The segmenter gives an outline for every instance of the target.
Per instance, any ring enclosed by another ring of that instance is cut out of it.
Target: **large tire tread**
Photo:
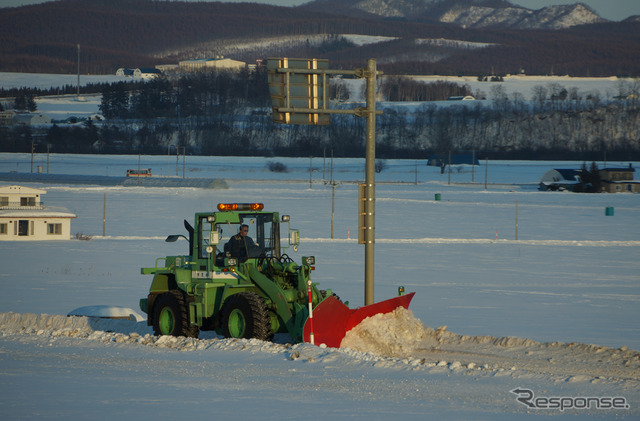
[[[271,324],[269,312],[264,299],[252,292],[242,292],[232,295],[226,299],[222,309],[222,328],[224,337],[232,337],[229,331],[228,323],[228,319],[231,312],[236,309],[242,311],[246,322],[246,326],[243,337],[247,339],[252,338],[268,341],[272,339]]]
[[[159,327],[159,315],[163,307],[169,306],[173,310],[176,320],[176,326],[171,334],[174,336],[181,336],[197,338],[199,333],[199,329],[198,326],[191,326],[189,322],[188,308],[183,291],[173,290],[159,295],[155,301],[153,313],[154,315],[153,324],[154,334],[158,336],[163,335]]]

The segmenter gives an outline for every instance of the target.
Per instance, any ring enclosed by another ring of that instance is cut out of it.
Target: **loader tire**
[[[158,336],[166,335],[192,337],[197,338],[199,331],[198,326],[190,326],[184,295],[178,291],[171,291],[158,296],[154,304],[153,323],[154,334]]]
[[[247,292],[242,292],[237,294],[232,295],[225,300],[222,310],[222,328],[224,337],[237,338],[254,338],[262,340],[271,340],[272,336],[269,312],[263,299],[255,293]]]

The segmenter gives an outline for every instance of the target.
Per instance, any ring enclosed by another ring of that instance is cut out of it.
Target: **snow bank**
[[[282,355],[287,360],[331,366],[336,365],[387,368],[397,370],[423,370],[430,373],[452,373],[479,376],[508,376],[515,379],[537,378],[559,383],[610,383],[640,391],[640,353],[623,347],[616,349],[601,346],[573,343],[542,343],[522,338],[460,335],[447,331],[446,325],[435,329],[425,326],[407,310],[400,308],[393,312],[368,318],[349,332],[339,348],[319,347],[304,343],[296,344],[266,342],[254,339],[224,339],[203,331],[202,339],[167,336],[154,336],[146,323],[125,319],[107,319],[96,317],[67,317],[59,315],[0,313],[0,337],[26,335],[40,337],[48,341],[65,338],[159,348],[188,352],[210,350],[241,351]]]

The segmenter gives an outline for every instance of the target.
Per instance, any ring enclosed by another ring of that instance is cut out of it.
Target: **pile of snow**
[[[412,311],[400,307],[393,312],[375,315],[366,319],[347,333],[340,346],[364,352],[369,352],[394,357],[406,357],[414,353],[417,349],[437,346],[436,331],[423,325],[418,319],[414,317]]]

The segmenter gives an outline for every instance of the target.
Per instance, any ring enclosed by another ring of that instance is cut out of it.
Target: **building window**
[[[7,235],[8,233],[8,224],[6,223],[0,223],[0,235]]]
[[[23,206],[35,206],[35,197],[21,197],[20,200],[20,205]]]
[[[47,234],[50,235],[61,235],[62,233],[62,224],[60,223],[51,223],[47,224]]]
[[[0,206],[8,206],[9,204],[9,197],[5,196],[1,197],[0,198]]]

